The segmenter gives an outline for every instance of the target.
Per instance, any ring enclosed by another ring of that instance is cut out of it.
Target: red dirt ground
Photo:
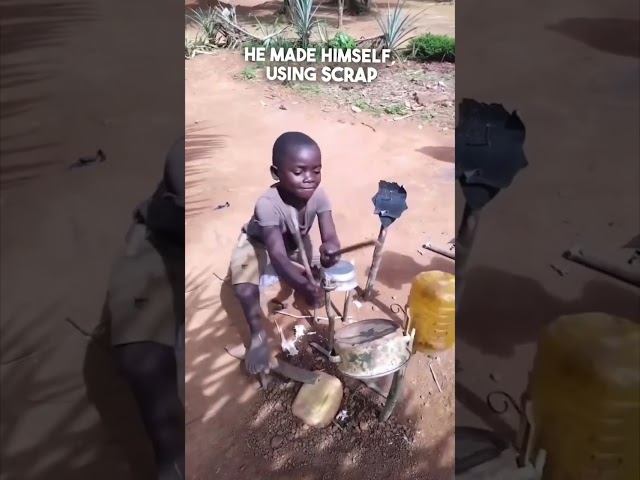
[[[382,427],[374,417],[382,402],[355,384],[349,384],[353,394],[346,408],[356,420],[342,431],[337,426],[325,431],[305,430],[287,409],[294,393],[286,390],[266,399],[254,389],[255,380],[248,379],[241,364],[224,353],[224,345],[241,342],[245,321],[227,286],[218,279],[226,275],[230,253],[242,225],[252,213],[255,200],[270,183],[268,168],[272,143],[279,134],[288,130],[301,130],[313,136],[322,148],[324,163],[323,184],[333,200],[335,221],[344,245],[377,236],[379,221],[374,215],[371,200],[380,179],[400,182],[408,191],[409,210],[390,229],[378,283],[380,293],[375,302],[353,312],[359,319],[394,316],[387,306],[406,302],[409,285],[415,274],[428,269],[453,270],[453,263],[418,251],[427,238],[444,245],[453,236],[454,193],[451,134],[420,127],[418,122],[396,122],[363,117],[375,130],[360,124],[348,111],[326,112],[290,93],[290,89],[239,80],[236,75],[245,67],[238,52],[199,57],[186,63],[187,198],[187,458],[189,478],[248,478],[253,475],[270,479],[373,478],[453,478],[453,399],[454,351],[445,352],[433,365],[444,392],[439,392],[429,372],[427,356],[417,354],[409,368],[406,396],[388,427]],[[372,251],[353,254],[362,285]],[[328,368],[304,348],[301,355],[310,357],[308,367]],[[292,322],[281,316],[278,320],[290,336]],[[275,450],[270,446],[275,436],[284,441]],[[212,208],[229,201],[231,207],[216,211]],[[277,94],[278,102],[266,97]]]
[[[416,273],[433,268],[453,272],[453,264],[419,249],[427,239],[444,245],[454,234],[453,136],[450,128],[433,128],[418,116],[395,122],[350,111],[352,92],[288,88],[270,82],[241,80],[245,65],[239,52],[219,53],[186,62],[187,202],[187,462],[189,479],[240,478],[295,479],[418,478],[447,479],[453,477],[453,398],[454,354],[453,349],[432,362],[443,392],[439,392],[429,372],[429,359],[423,355],[415,356],[408,371],[405,397],[386,426],[375,418],[383,402],[359,382],[348,381],[343,407],[352,416],[348,425],[321,430],[305,429],[289,410],[297,388],[278,387],[266,397],[255,389],[255,379],[248,379],[241,364],[224,353],[226,344],[240,342],[245,334],[244,319],[227,285],[222,283],[239,229],[251,214],[256,199],[270,183],[268,168],[272,143],[279,134],[288,130],[302,130],[316,139],[322,148],[324,163],[323,184],[332,198],[337,227],[343,245],[376,236],[379,225],[371,200],[380,179],[397,181],[407,188],[409,209],[390,231],[378,283],[379,297],[353,313],[359,318],[399,318],[389,310],[389,304],[406,302],[409,285]],[[413,65],[414,85],[406,75],[404,89],[391,78],[412,68],[407,67],[385,71],[390,87],[379,81],[361,95],[375,105],[390,104],[389,94],[408,99],[410,90],[427,90],[426,85],[442,78]],[[252,23],[249,13],[268,21],[278,3],[240,2],[236,12],[247,23]],[[378,27],[372,17],[346,17],[345,30],[356,37],[377,35]],[[297,362],[314,369],[328,369],[329,364],[303,346]],[[372,251],[353,254],[361,285],[364,281]],[[449,6],[449,17],[436,17],[424,21],[451,34],[453,23]],[[289,337],[294,319],[277,317]],[[330,23],[335,8],[321,7]],[[446,126],[452,127],[451,109],[443,116]],[[229,202],[230,208],[214,211],[212,207]]]
[[[2,4],[2,187],[1,376],[2,468],[7,480],[147,478],[144,470],[132,472],[122,446],[140,443],[140,426],[131,412],[131,399],[116,379],[105,353],[92,350],[85,336],[63,319],[69,316],[89,332],[98,321],[108,272],[123,238],[132,206],[152,190],[169,142],[185,127],[162,114],[165,100],[150,86],[161,72],[155,70],[156,56],[173,50],[172,24],[153,26],[162,33],[141,51],[131,47],[140,44],[140,23],[149,19],[148,10],[161,8],[181,19],[184,9],[160,2],[129,3],[124,18],[121,4],[84,3],[59,14],[43,10],[42,2],[22,1]],[[569,276],[561,277],[548,267],[577,239],[614,249],[638,232],[637,161],[630,171],[629,162],[640,154],[620,146],[635,143],[638,129],[638,57],[614,44],[636,34],[637,28],[624,35],[604,35],[589,28],[586,20],[637,18],[637,6],[626,1],[549,4],[515,1],[508,4],[492,0],[471,5],[457,21],[472,21],[487,43],[467,43],[476,62],[474,87],[456,93],[517,108],[528,125],[527,152],[532,165],[518,178],[518,189],[503,193],[485,214],[476,246],[478,258],[467,291],[477,290],[466,309],[496,298],[492,308],[458,328],[457,350],[467,352],[456,376],[456,418],[461,424],[496,424],[483,403],[492,373],[501,387],[516,394],[522,389],[539,328],[560,312],[599,308],[632,317],[637,315],[637,293],[577,266],[569,266]],[[366,171],[350,191],[339,191],[336,178],[354,163],[329,160],[342,153],[328,146],[342,133],[358,141],[358,159],[370,155],[382,174],[392,151],[404,167],[392,173],[409,187],[409,210],[389,237],[389,249],[410,256],[385,263],[412,272],[431,264],[428,256],[410,258],[425,238],[447,241],[449,232],[430,227],[451,218],[450,206],[430,190],[449,188],[452,167],[413,150],[435,144],[452,159],[451,138],[423,130],[418,141],[410,121],[383,126],[398,135],[384,141],[365,126],[351,125],[352,117],[306,109],[269,112],[270,124],[254,85],[231,82],[219,65],[212,78],[224,78],[220,95],[209,81],[211,59],[204,57],[186,67],[207,70],[187,80],[192,88],[188,122],[193,141],[195,120],[203,123],[204,135],[189,147],[191,160],[218,162],[219,171],[206,170],[200,175],[223,184],[202,183],[191,191],[188,241],[208,247],[205,264],[190,260],[207,279],[225,266],[233,239],[249,212],[240,206],[248,206],[269,178],[256,167],[241,171],[256,183],[250,187],[225,180],[254,157],[267,161],[264,149],[274,137],[273,125],[312,125],[327,157],[326,183],[336,203],[366,214],[359,220],[343,210],[338,219],[344,243],[374,234],[377,228],[368,203],[372,188]],[[257,417],[258,397],[237,363],[211,347],[240,337],[220,309],[219,283],[193,282],[198,289],[200,313],[190,317],[190,344],[201,348],[190,353],[189,453],[195,478],[248,478],[232,446],[242,420]],[[101,146],[115,161],[70,176],[66,170],[69,162]],[[438,368],[445,393],[432,395],[445,405],[454,385],[444,357]],[[21,86],[27,81],[56,95],[29,103]],[[14,44],[8,19],[13,15],[24,17],[23,45]],[[423,468],[434,478],[450,467],[440,465],[433,447]],[[428,425],[429,438],[443,432],[448,444],[439,446],[446,460],[453,447],[444,425]],[[516,209],[518,195],[538,196],[536,209],[524,213]],[[400,302],[407,285],[388,286],[380,279],[385,302],[392,291]],[[129,116],[130,99],[143,102],[148,111],[143,118]],[[257,436],[240,452],[264,451],[268,437]],[[221,148],[214,150],[206,132],[223,135]],[[412,421],[416,400],[410,396],[402,408]],[[212,213],[208,207],[228,199],[232,208]],[[563,133],[578,122],[584,133],[580,138]],[[140,82],[131,84],[131,69],[147,72]],[[275,471],[283,467],[264,457],[259,465]],[[291,479],[314,479],[314,471],[290,474]],[[410,193],[427,183],[426,200]],[[28,51],[34,40],[45,44],[38,54]],[[577,184],[575,170],[588,168],[584,181]],[[106,96],[104,85],[121,88],[118,95]],[[326,460],[328,466],[350,459],[347,455]],[[527,52],[527,68],[515,69],[511,65],[523,65],[521,52]],[[114,51],[107,63],[95,51]],[[86,382],[89,377],[100,378],[99,388]],[[583,20],[568,26],[557,25],[568,19]],[[9,67],[17,76],[5,84]],[[505,72],[503,81],[497,83],[495,72]],[[61,117],[71,103],[74,114]],[[543,306],[542,318],[530,315]],[[425,369],[420,359],[411,368]],[[195,216],[198,202],[206,209]],[[226,233],[216,227],[228,222]],[[530,93],[522,99],[523,84]],[[359,269],[367,263],[356,257]],[[556,237],[539,234],[555,231]]]

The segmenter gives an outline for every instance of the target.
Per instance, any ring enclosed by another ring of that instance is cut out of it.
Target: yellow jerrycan
[[[640,325],[629,320],[602,313],[584,313],[560,317],[547,327],[539,341],[530,386],[536,432],[535,447],[547,450],[547,460],[543,480],[637,480],[640,476],[638,454],[640,447]]]
[[[414,350],[429,354],[449,349],[455,342],[455,275],[439,271],[429,271],[418,274],[412,282],[408,303],[411,328],[415,328]]]

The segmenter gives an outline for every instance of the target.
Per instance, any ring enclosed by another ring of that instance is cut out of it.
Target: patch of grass
[[[445,35],[436,35],[428,33],[428,34],[421,35],[412,39],[409,45],[408,52],[411,58],[423,61],[455,62],[455,38],[449,37]]]
[[[357,107],[364,112],[372,113],[377,116],[381,115],[383,113],[383,109],[377,106],[372,105],[367,101],[361,98],[354,101],[353,105]]]
[[[328,42],[328,46],[331,48],[343,50],[351,50],[357,48],[357,42],[355,38],[345,33],[339,32]]]
[[[297,48],[298,44],[295,39],[280,37],[276,39],[276,41],[272,43],[271,48],[288,49]]]
[[[265,23],[261,23],[259,19],[256,16],[256,21],[260,30],[262,35],[265,39],[261,44],[268,49],[273,48],[290,48],[295,43],[292,40],[285,38],[282,34],[283,29],[278,25],[278,20],[277,20],[271,24]],[[253,41],[254,46],[260,46],[255,44],[261,42]]]
[[[257,79],[258,75],[259,68],[256,64],[252,66],[248,66],[244,68],[240,74],[239,73],[241,79],[248,80],[253,80]]]
[[[435,114],[429,111],[424,111],[420,113],[419,118],[420,118],[426,121],[431,121],[435,119]]]
[[[316,58],[320,58],[321,54],[323,48],[326,48],[325,44],[321,42],[310,42],[308,46],[308,50],[313,51],[315,52]]]
[[[383,108],[384,113],[391,115],[398,116],[404,115],[407,114],[407,106],[402,103],[398,103],[394,104],[388,105]]]
[[[211,45],[207,39],[198,36],[197,38],[191,39],[185,37],[185,59],[192,59],[196,56],[202,54],[213,54],[215,47]]]
[[[313,83],[295,83],[290,86],[305,98],[309,98],[318,96],[322,94],[322,89],[320,85]]]
[[[414,71],[410,71],[402,72],[402,75],[413,78],[421,79],[427,76],[425,72],[421,70],[412,70]]]

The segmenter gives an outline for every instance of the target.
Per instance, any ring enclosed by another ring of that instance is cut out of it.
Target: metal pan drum
[[[405,335],[400,326],[390,320],[384,319],[373,319],[360,321],[349,325],[339,330],[335,335],[335,351],[340,357],[340,361],[337,365],[338,369],[345,375],[356,378],[373,378],[391,374],[403,367],[409,361],[411,354],[409,346],[411,339],[411,335]]]

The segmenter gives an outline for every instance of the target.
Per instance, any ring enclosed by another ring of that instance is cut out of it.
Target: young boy
[[[260,304],[260,278],[269,263],[280,279],[302,295],[310,306],[319,306],[322,302],[324,291],[309,281],[302,270],[293,263],[294,254],[300,254],[294,233],[298,227],[307,257],[311,262],[312,252],[309,233],[317,215],[321,235],[320,260],[323,267],[328,268],[338,263],[340,245],[331,212],[331,205],[325,192],[320,188],[322,163],[320,148],[314,140],[301,132],[287,132],[278,137],[273,146],[271,172],[273,179],[277,181],[257,201],[253,216],[243,228],[238,243],[233,252],[230,266],[232,283],[235,295],[241,305],[250,330],[251,340],[245,361],[248,371],[253,374],[269,371],[269,353]]]
[[[184,478],[184,270],[185,140],[183,136],[174,143],[166,158],[162,179],[152,196],[136,208],[123,250],[112,269],[104,311],[116,364],[121,374],[130,386],[154,452],[159,480]]]

